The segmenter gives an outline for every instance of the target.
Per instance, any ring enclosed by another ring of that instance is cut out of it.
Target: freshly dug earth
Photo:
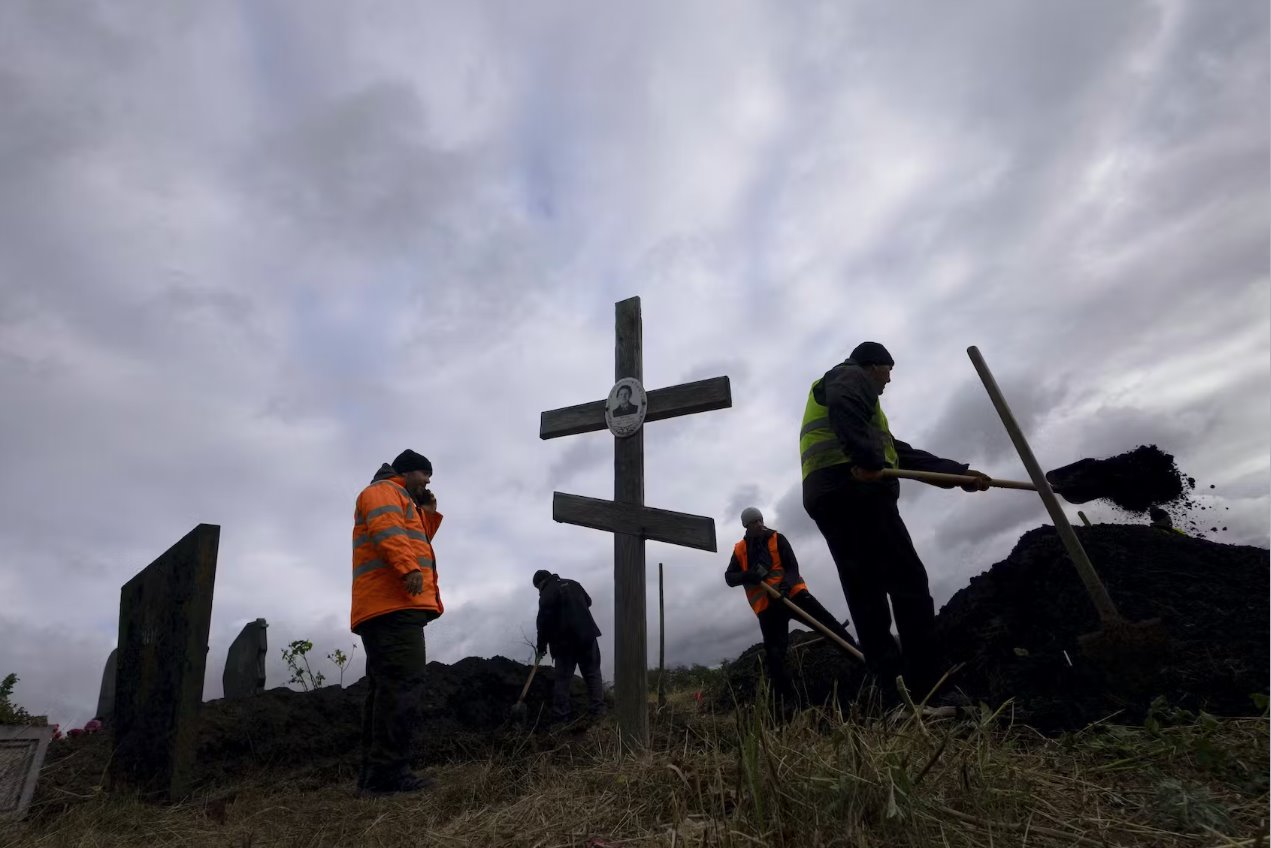
[[[203,706],[198,767],[205,779],[214,780],[263,767],[300,762],[342,761],[356,769],[359,757],[362,707],[368,685],[364,677],[347,688],[324,687],[310,693],[278,688],[250,698],[209,702]],[[415,734],[413,758],[419,765],[452,759],[469,759],[491,749],[504,731],[525,733],[509,722],[510,713],[530,670],[526,665],[498,656],[489,659],[469,657],[450,665],[438,662],[428,663],[422,700],[419,706],[420,731]],[[526,696],[527,725],[545,725],[551,694],[552,669],[540,667]],[[580,679],[575,678],[574,715],[584,715],[587,708]]]
[[[1153,506],[1168,504],[1182,499],[1195,484],[1193,479],[1184,477],[1178,469],[1173,456],[1152,445],[1144,446],[1108,459],[1084,459],[1046,473],[1047,481],[1070,503],[1078,504],[1099,499],[1108,500],[1127,512],[1143,513]]]
[[[1269,551],[1260,548],[1227,545],[1134,525],[1098,525],[1077,530],[1080,540],[1124,618],[1134,622],[1159,617],[1171,637],[1170,655],[1160,657],[1157,666],[1146,670],[1151,689],[1129,703],[1113,692],[1117,681],[1108,679],[1097,665],[1084,659],[1076,637],[1099,629],[1099,619],[1053,527],[1036,528],[1023,536],[1009,557],[953,596],[938,616],[937,633],[949,663],[966,662],[957,682],[969,693],[994,705],[1014,696],[1020,717],[1039,729],[1075,727],[1104,717],[1120,709],[1131,720],[1141,717],[1151,697],[1164,695],[1172,705],[1224,715],[1255,714],[1252,695],[1268,692]]]
[[[1164,695],[1171,705],[1223,715],[1256,714],[1252,695],[1268,691],[1269,552],[1265,549],[1221,544],[1140,526],[1098,525],[1076,531],[1123,616],[1134,622],[1159,616],[1171,637],[1170,654],[1145,670],[1146,686],[1131,698],[1082,654],[1077,637],[1100,627],[1097,615],[1053,528],[1041,527],[1024,534],[1008,558],[977,577],[951,598],[937,616],[937,640],[945,652],[945,668],[964,662],[954,681],[971,697],[995,707],[1013,698],[1014,718],[1046,732],[1079,727],[1117,713],[1117,721],[1140,721],[1154,696]],[[812,703],[824,703],[836,686],[841,703],[850,704],[860,686],[861,669],[821,642],[801,652],[792,651],[790,664],[796,684]],[[732,695],[720,698],[724,702],[752,700],[760,672],[761,646],[755,645],[729,666]]]
[[[362,709],[367,683],[365,677],[346,688],[326,686],[307,693],[279,687],[251,697],[203,703],[194,779],[197,791],[228,784],[251,773],[276,769],[306,769],[317,782],[352,780],[359,767]],[[529,731],[545,729],[554,670],[540,667],[526,696],[527,718],[524,726],[510,722],[509,715],[530,670],[526,665],[498,656],[489,659],[469,657],[450,665],[434,661],[427,665],[424,693],[419,707],[420,729],[415,735],[412,759],[418,768],[446,761],[478,759],[514,740],[523,740]],[[111,733],[105,732],[55,743],[50,749],[37,800],[85,794],[102,781],[111,751]],[[572,690],[574,715],[585,715],[587,703],[581,679],[574,677]]]

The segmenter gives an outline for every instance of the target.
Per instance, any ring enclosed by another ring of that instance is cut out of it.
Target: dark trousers
[[[897,675],[903,674],[908,688],[920,699],[935,684],[934,605],[929,591],[928,577],[899,513],[897,501],[885,492],[873,492],[862,486],[857,490],[823,494],[807,508],[830,549],[868,666],[885,692],[891,692]],[[900,651],[891,635],[891,611],[894,615],[900,639]]]
[[[788,608],[784,602],[769,597],[769,604],[758,616],[763,640],[768,678],[774,693],[785,702],[793,706],[796,700],[796,694],[786,670],[785,660],[789,641],[789,624],[793,620],[797,623],[806,625],[805,621]],[[855,644],[855,640],[824,606],[807,590],[790,599],[793,604],[850,644]]]
[[[364,773],[372,780],[388,780],[409,770],[411,744],[422,694],[426,652],[423,630],[417,618],[390,613],[367,620],[358,629],[366,654],[366,675],[369,686],[364,704],[361,742]]]
[[[554,717],[561,720],[569,719],[571,713],[570,684],[577,667],[587,687],[590,703],[590,712],[594,715],[604,714],[605,706],[598,640],[593,638],[589,644],[583,647],[569,646],[552,646],[555,671],[552,712]]]

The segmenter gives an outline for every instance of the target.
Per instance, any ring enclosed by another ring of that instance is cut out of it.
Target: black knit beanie
[[[849,359],[861,366],[881,365],[894,366],[894,359],[882,344],[871,341],[861,342],[852,352]]]
[[[391,464],[394,470],[400,474],[404,474],[414,471],[422,471],[432,476],[433,466],[427,458],[413,450],[407,449],[398,455]]]
[[[541,569],[535,572],[532,579],[532,585],[536,588],[540,588],[543,583],[552,576],[551,572]]]

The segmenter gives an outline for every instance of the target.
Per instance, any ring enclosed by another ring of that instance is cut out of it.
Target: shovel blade
[[[1158,670],[1165,664],[1171,652],[1171,642],[1167,631],[1159,617],[1134,623],[1123,619],[1106,620],[1100,630],[1078,636],[1078,642],[1083,654],[1092,664],[1104,673],[1110,686],[1120,695],[1130,698],[1151,694],[1154,685],[1159,678]]]

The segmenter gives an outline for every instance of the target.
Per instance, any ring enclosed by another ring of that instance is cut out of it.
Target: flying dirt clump
[[[1194,480],[1183,475],[1178,469],[1173,456],[1162,451],[1154,445],[1138,447],[1128,452],[1106,459],[1087,458],[1046,473],[1047,480],[1068,502],[1076,504],[1099,499],[1108,500],[1127,512],[1144,513],[1154,506],[1168,504],[1182,499],[1195,485]]]

